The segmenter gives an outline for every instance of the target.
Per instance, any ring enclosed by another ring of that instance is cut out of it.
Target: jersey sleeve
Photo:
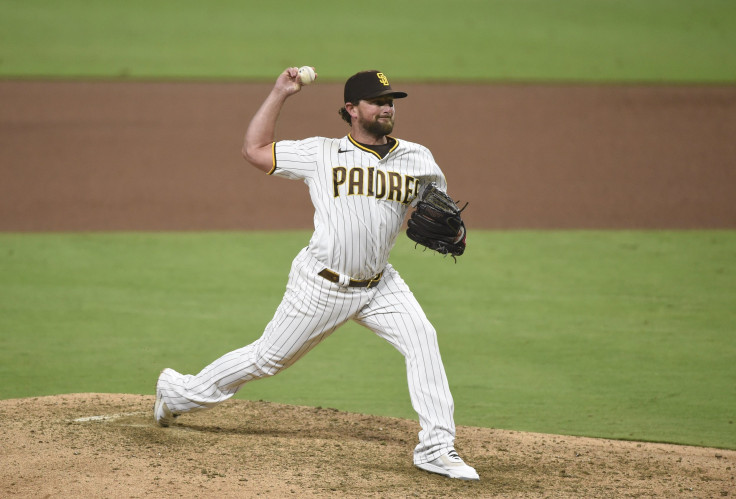
[[[424,161],[427,166],[425,171],[419,176],[419,183],[422,187],[432,182],[434,182],[440,190],[447,192],[447,184],[445,176],[438,164],[436,162],[430,150],[425,147],[421,146],[419,148],[420,152],[424,157]]]
[[[319,149],[318,138],[314,137],[309,139],[299,140],[284,140],[273,143],[273,167],[269,174],[290,179],[305,179],[311,177],[317,169],[317,157],[316,153]]]

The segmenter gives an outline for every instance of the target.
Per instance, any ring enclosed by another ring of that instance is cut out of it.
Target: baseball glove
[[[460,210],[455,202],[432,182],[425,187],[420,193],[419,198],[415,211],[410,216],[406,233],[409,238],[419,244],[445,255],[450,255],[454,258],[463,254],[466,246],[466,230],[461,215],[467,204]]]

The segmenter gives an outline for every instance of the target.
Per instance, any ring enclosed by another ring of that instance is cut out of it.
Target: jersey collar
[[[360,149],[376,156],[379,160],[382,159],[379,154],[357,142],[349,133],[347,136],[351,143]],[[399,144],[399,140],[392,136],[386,136],[395,140],[394,146],[390,149],[386,155],[387,156],[397,148]]]

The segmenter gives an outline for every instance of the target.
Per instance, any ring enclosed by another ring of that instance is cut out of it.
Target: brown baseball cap
[[[376,98],[381,96],[390,95],[396,98],[402,98],[407,97],[407,93],[393,90],[385,74],[376,70],[370,70],[357,73],[349,78],[345,83],[344,94],[344,102],[356,102]]]

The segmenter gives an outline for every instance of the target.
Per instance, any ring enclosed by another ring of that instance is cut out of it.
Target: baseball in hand
[[[313,68],[308,66],[303,66],[298,69],[298,73],[302,84],[305,85],[309,85],[315,80],[316,76],[315,72]]]

